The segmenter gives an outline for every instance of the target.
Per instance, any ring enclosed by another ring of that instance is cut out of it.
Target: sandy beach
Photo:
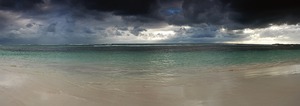
[[[7,106],[299,106],[300,88],[298,84],[300,80],[299,69],[300,65],[289,65],[250,69],[238,71],[198,72],[191,74],[161,74],[135,77],[131,76],[125,77],[104,76],[98,77],[93,77],[83,74],[71,74],[67,72],[63,72],[50,67],[45,66],[27,67],[19,65],[11,65],[7,64],[0,67],[0,105]]]

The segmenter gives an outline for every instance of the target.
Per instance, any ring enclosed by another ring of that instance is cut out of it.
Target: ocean
[[[290,46],[286,45],[244,45],[222,44],[109,44],[104,45],[14,45],[0,46],[0,58],[6,60],[14,60],[19,61],[34,62],[47,65],[48,64],[59,64],[97,67],[100,69],[94,71],[101,71],[101,67],[106,70],[114,70],[138,72],[142,71],[150,73],[154,71],[167,72],[176,70],[187,71],[192,70],[203,71],[211,69],[220,69],[237,66],[246,65],[269,64],[275,63],[296,62],[300,59],[300,46],[294,45]]]

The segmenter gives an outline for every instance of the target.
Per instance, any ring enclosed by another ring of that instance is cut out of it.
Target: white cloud
[[[261,28],[249,29],[249,28],[241,30],[236,30],[233,32],[243,32],[239,35],[241,36],[245,36],[246,38],[239,41],[228,42],[231,43],[239,43],[258,44],[271,44],[280,43],[285,44],[296,43],[300,43],[300,27],[298,24],[294,25],[291,25],[283,24],[281,25],[270,25],[269,27],[265,28]]]

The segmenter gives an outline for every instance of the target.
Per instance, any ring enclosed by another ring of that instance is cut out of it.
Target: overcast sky
[[[294,0],[198,0],[0,0],[0,44],[91,44],[114,43],[240,43],[261,44],[284,43],[300,43],[300,27],[298,24],[300,21],[300,4]]]

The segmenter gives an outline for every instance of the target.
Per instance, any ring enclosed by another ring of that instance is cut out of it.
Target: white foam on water
[[[300,72],[300,65],[289,65],[285,66],[278,66],[266,68],[258,69],[254,70],[250,70],[245,73],[245,77],[251,78],[252,77],[267,76],[277,76],[288,75],[299,74]]]

